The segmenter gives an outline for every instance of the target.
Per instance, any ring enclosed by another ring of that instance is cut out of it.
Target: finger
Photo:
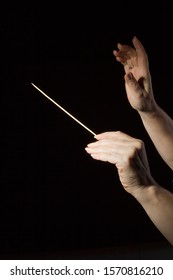
[[[118,146],[114,146],[114,147],[107,145],[90,145],[92,146],[88,146],[84,149],[90,154],[95,153],[108,153],[115,154],[118,153],[116,152],[121,153],[121,151],[119,151]]]
[[[123,159],[128,157],[128,155],[133,158],[134,154],[141,152],[141,150],[143,146],[143,142],[141,141],[132,141],[128,142],[126,141],[123,143],[122,141],[118,141],[118,143],[115,143],[115,141],[112,141],[112,143],[100,140],[101,141],[99,141],[95,143],[90,143],[85,149],[89,154],[96,153],[108,153],[112,155],[117,157],[119,154],[119,157],[122,161]]]
[[[94,158],[100,160],[107,161],[111,163],[116,164],[117,167],[124,166],[128,166],[130,163],[132,158],[136,157],[138,153],[136,151],[134,148],[135,147],[126,147],[126,149],[123,149],[121,146],[119,149],[117,145],[116,149],[111,147],[96,147],[88,148],[90,147],[85,148],[86,152],[92,156]]]
[[[141,42],[140,42],[136,36],[134,36],[134,39],[133,37],[132,42],[135,48],[138,58],[144,62],[148,65],[148,61],[147,54],[144,47]]]
[[[123,62],[124,60],[124,62],[132,58],[131,57],[131,56],[126,53],[115,50],[113,50],[113,53],[116,58],[119,62]]]
[[[145,57],[146,56],[146,52],[144,47],[140,41],[135,35],[132,40],[132,42],[136,51],[139,57],[140,55],[141,57],[144,56]]]
[[[136,52],[134,48],[128,45],[123,45],[119,43],[118,42],[117,47],[120,53],[122,53],[128,55],[130,57],[135,57],[136,56]]]
[[[128,73],[124,76],[126,84],[128,85],[131,90],[133,90],[134,93],[139,95],[140,94],[142,89],[138,82],[137,81],[134,77],[132,73],[130,72]]]
[[[133,69],[137,64],[137,58],[135,54],[131,53],[123,53],[119,51],[113,50],[113,54],[118,62],[120,62],[124,67],[126,73],[130,70],[128,69]]]
[[[105,149],[106,151],[107,147],[113,151],[120,151],[121,153],[121,149],[124,153],[124,151],[129,149],[130,147],[138,149],[140,149],[142,145],[141,146],[142,141],[138,140],[117,139],[116,138],[112,139],[114,138],[110,139],[105,139],[99,140],[95,142],[89,143],[87,146],[87,148],[101,148],[102,150]]]
[[[137,139],[121,131],[111,131],[109,132],[105,132],[98,134],[94,136],[97,140],[106,139],[111,139],[109,138],[118,139],[134,140],[138,140]]]
[[[99,140],[95,142],[91,143],[88,144],[86,148],[86,149],[91,151],[91,149],[100,151],[103,150],[108,150],[112,152],[117,151],[119,151],[121,154],[123,151],[123,154],[125,150],[129,150],[132,146],[132,148],[140,149],[141,146],[140,141],[128,140],[129,141],[122,139],[124,140],[114,139],[102,139],[104,140]]]
[[[109,153],[105,153],[105,152],[103,153],[92,153],[90,154],[92,158],[95,158],[93,159],[98,160],[111,163],[116,165],[116,161],[117,161],[115,157],[116,156]]]

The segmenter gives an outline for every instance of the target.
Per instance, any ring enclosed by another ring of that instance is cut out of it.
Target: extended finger
[[[96,160],[98,160],[111,163],[116,165],[116,161],[117,162],[115,157],[116,156],[109,153],[92,153],[91,156],[93,158]]]
[[[140,150],[142,146],[142,141],[135,140],[131,140],[121,139],[122,140],[116,139],[103,139],[95,142],[89,143],[87,146],[87,148],[98,148],[107,149],[108,146],[112,151],[117,150],[121,151],[122,150],[123,152],[128,149],[131,148],[135,149]]]
[[[129,53],[120,52],[122,51],[113,50],[113,53],[116,58],[119,62],[124,62],[130,59],[131,59],[131,56],[127,54]]]
[[[138,140],[138,139],[131,136],[121,131],[107,131],[109,132],[104,132],[96,135],[95,137],[97,140],[106,139],[112,139],[110,138],[117,140],[115,139],[119,139],[122,140],[120,139],[135,141],[133,140]]]
[[[148,67],[148,61],[147,54],[145,50],[145,49],[142,44],[135,35],[134,38],[133,37],[132,42],[135,48],[137,55],[138,59],[143,61],[143,63],[145,63]]]
[[[123,45],[119,43],[118,42],[117,46],[119,54],[123,54],[128,56],[128,57],[132,58],[137,56],[137,54],[136,50],[132,47],[128,45]]]
[[[116,154],[118,151],[118,153],[122,153],[122,151],[120,151],[122,148],[123,147],[116,144],[116,143],[112,141],[113,142],[102,140],[92,143],[88,144],[86,148],[84,149],[88,152],[86,153],[93,154],[93,153],[96,154],[105,153]],[[124,148],[123,150],[125,150]]]

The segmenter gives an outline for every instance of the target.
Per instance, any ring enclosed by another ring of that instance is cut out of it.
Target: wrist
[[[150,104],[146,110],[138,110],[138,112],[141,117],[145,117],[152,118],[159,114],[160,110],[160,108],[156,102],[155,100],[152,100]]]
[[[150,203],[154,203],[152,202],[156,199],[158,191],[158,189],[161,187],[156,183],[154,183],[154,184],[147,187],[140,188],[134,192],[132,194],[133,197],[143,206]]]

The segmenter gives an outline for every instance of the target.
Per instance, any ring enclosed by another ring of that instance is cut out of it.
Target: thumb
[[[141,88],[139,84],[135,78],[134,77],[132,73],[130,72],[128,73],[124,76],[125,80],[126,83],[131,90],[137,91],[141,90]]]

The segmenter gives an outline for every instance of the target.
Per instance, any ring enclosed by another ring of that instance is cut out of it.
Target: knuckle
[[[129,150],[126,160],[126,163],[130,164],[136,156],[138,149],[135,147],[130,147]]]
[[[138,139],[136,145],[137,150],[141,150],[143,148],[144,144],[144,142],[142,140]]]
[[[122,136],[123,132],[119,130],[118,130],[114,133],[116,133],[116,135],[120,136],[121,134]]]

